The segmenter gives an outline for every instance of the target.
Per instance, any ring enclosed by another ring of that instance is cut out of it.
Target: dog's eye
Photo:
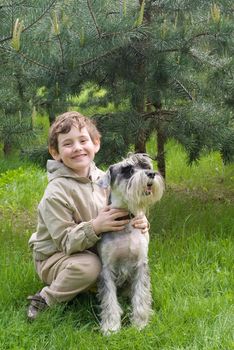
[[[141,169],[150,170],[151,168],[151,166],[147,163],[141,163],[140,166]]]

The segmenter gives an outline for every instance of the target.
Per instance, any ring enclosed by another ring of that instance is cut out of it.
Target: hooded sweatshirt
[[[42,199],[38,207],[38,220],[37,231],[33,233],[29,241],[29,247],[33,250],[35,260],[44,260],[55,253],[62,252],[68,255],[88,249],[94,246],[100,238],[96,235],[92,225],[92,219],[96,218],[100,209],[106,205],[106,191],[99,186],[96,182],[104,173],[96,167],[94,163],[91,164],[89,178],[81,177],[72,170],[59,161],[51,160],[47,161],[48,180],[49,182]]]

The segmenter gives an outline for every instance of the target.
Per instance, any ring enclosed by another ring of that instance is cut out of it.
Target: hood
[[[84,183],[92,181],[96,181],[100,178],[101,172],[96,166],[94,162],[91,163],[90,170],[90,174],[89,178],[83,177],[82,177],[77,174],[71,169],[66,166],[62,163],[58,161],[54,160],[48,160],[47,163],[47,172],[48,180],[49,182],[57,178],[65,177],[72,178],[76,179],[76,180]]]

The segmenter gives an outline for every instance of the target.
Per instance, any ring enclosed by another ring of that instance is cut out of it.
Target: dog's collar
[[[130,211],[129,214],[125,216],[117,218],[118,219],[114,219],[117,221],[124,220],[128,220],[129,218],[129,220],[135,217]],[[111,203],[111,194],[110,192],[108,199],[108,205],[112,204]]]
[[[117,221],[124,220],[129,220],[135,217],[132,213],[129,212],[129,214],[125,216],[114,219]]]

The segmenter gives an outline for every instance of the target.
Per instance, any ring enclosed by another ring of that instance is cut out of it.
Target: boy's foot
[[[40,294],[41,293],[36,293],[36,294],[27,298],[30,302],[30,304],[27,311],[27,316],[29,321],[34,321],[37,317],[40,312],[48,308],[49,307],[45,300]]]

